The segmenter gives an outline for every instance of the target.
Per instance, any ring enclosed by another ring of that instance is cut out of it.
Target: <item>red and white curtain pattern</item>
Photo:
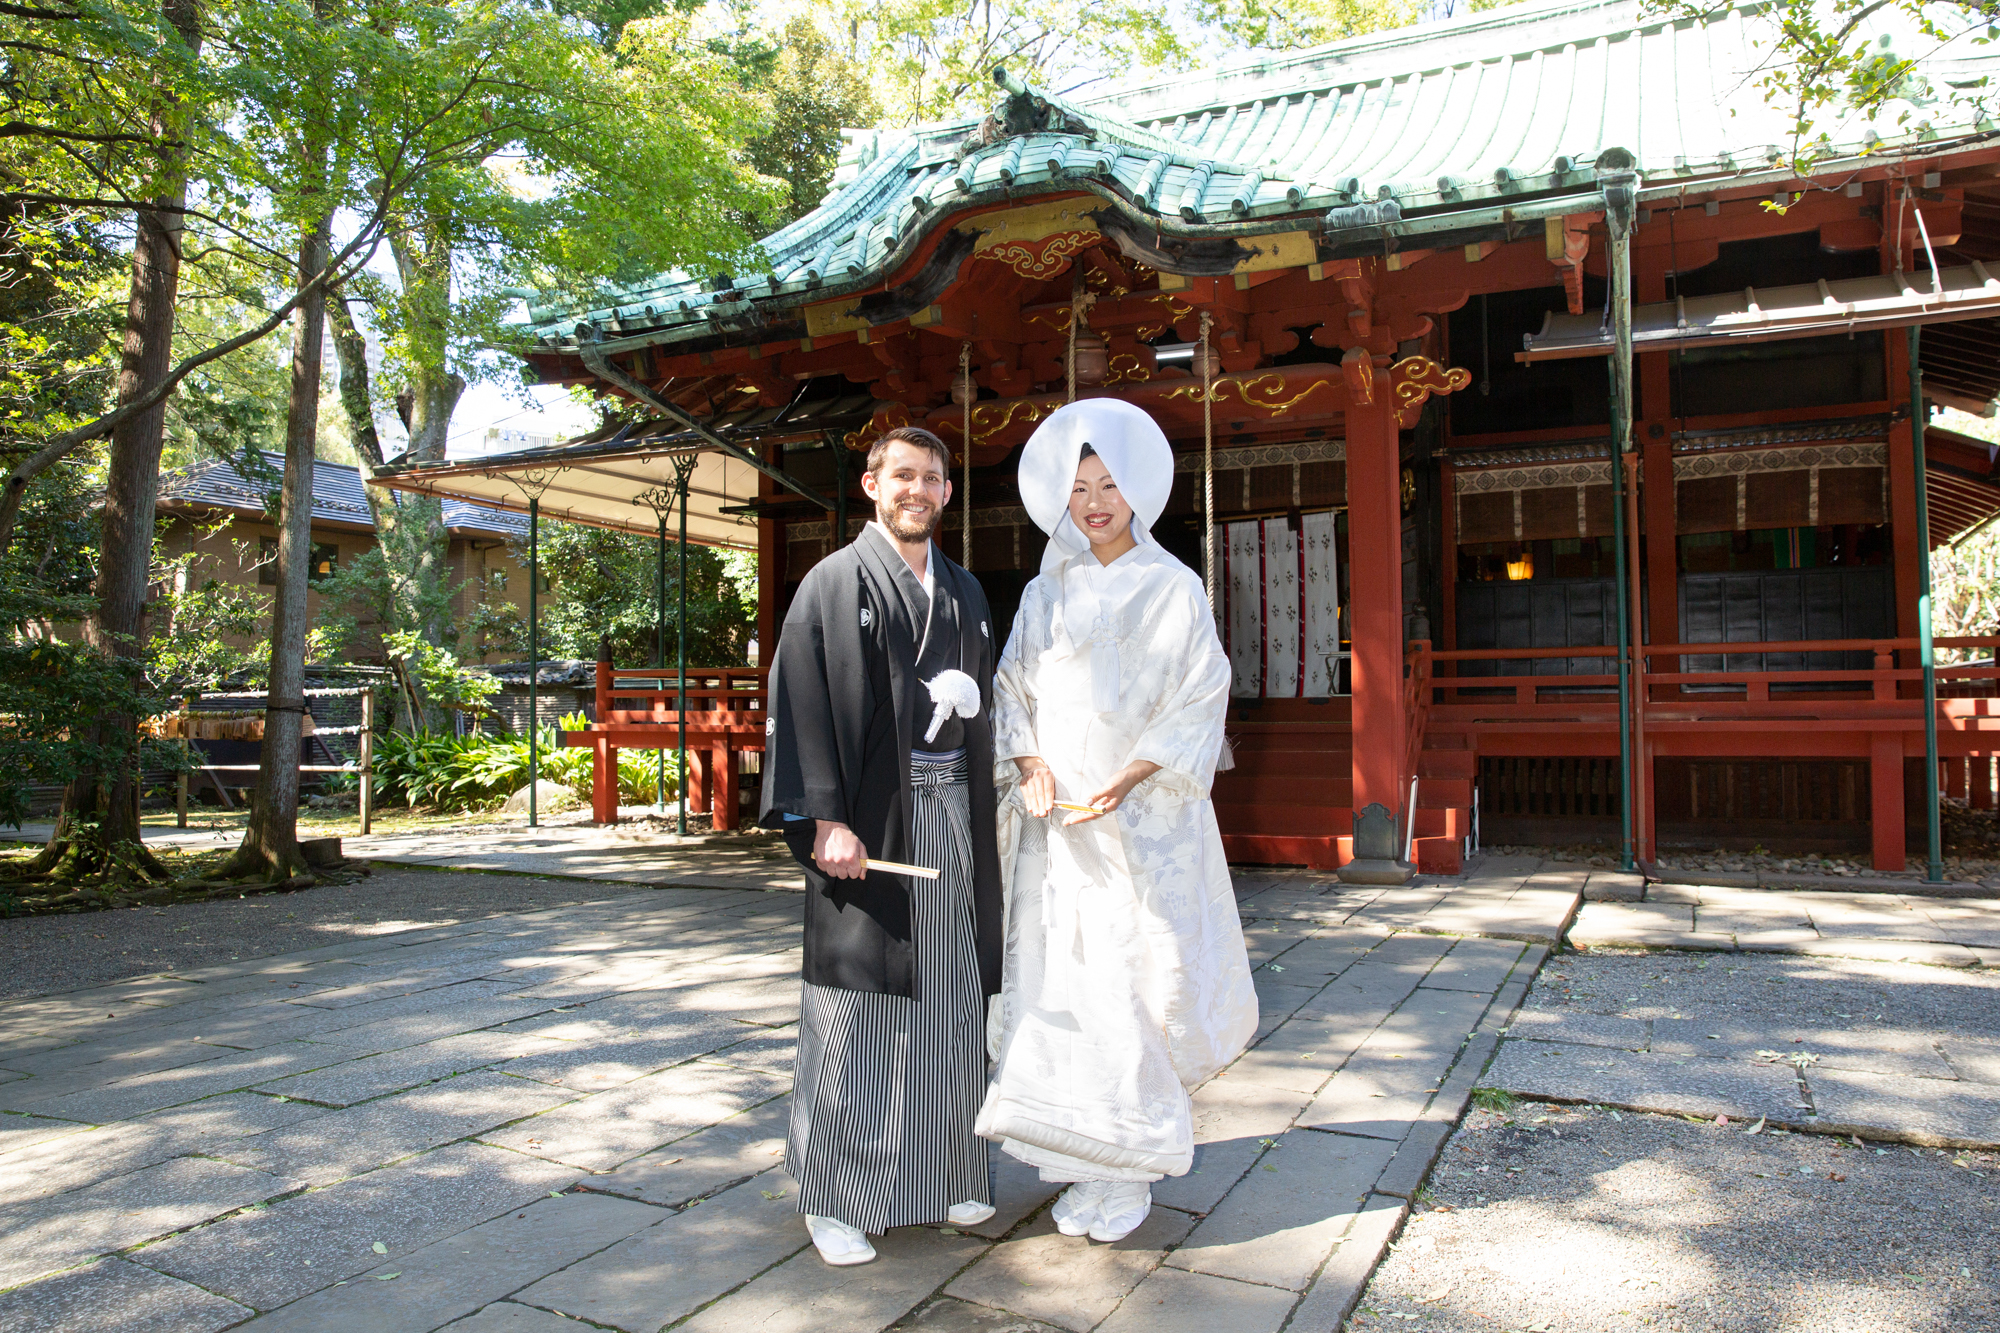
[[[1334,512],[1322,511],[1303,515],[1297,532],[1285,517],[1218,524],[1215,534],[1219,563],[1217,619],[1219,631],[1232,665],[1232,697],[1322,697],[1332,693],[1337,676],[1339,637]]]

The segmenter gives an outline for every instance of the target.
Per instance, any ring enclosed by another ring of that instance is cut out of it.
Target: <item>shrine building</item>
[[[1696,22],[1617,3],[1545,0],[1067,100],[999,71],[990,115],[911,129],[852,131],[825,204],[762,242],[752,271],[664,278],[608,293],[592,308],[533,306],[531,364],[543,383],[597,387],[631,402],[628,421],[550,449],[388,469],[388,485],[656,536],[676,531],[675,460],[686,473],[689,540],[757,551],[763,662],[802,577],[863,524],[862,451],[890,426],[925,425],[953,449],[955,495],[937,540],[978,577],[1006,626],[1045,545],[1015,490],[1015,465],[1034,426],[1071,397],[1121,396],[1153,414],[1177,450],[1174,496],[1154,534],[1210,584],[1235,680],[1227,730],[1235,759],[1212,793],[1232,861],[1332,867],[1348,859],[1354,810],[1380,803],[1421,870],[1454,873],[1476,843],[1629,839],[1641,860],[1667,845],[1851,848],[1899,871],[1922,838],[1930,775],[1980,809],[1993,807],[1993,637],[1939,642],[1935,770],[1927,770],[1921,639],[1926,555],[2000,514],[2000,465],[1986,442],[1921,424],[1936,406],[1992,417],[2000,383],[2000,129],[1975,100],[2000,57],[1969,43],[1917,60],[1882,107],[1822,114],[1804,144],[1753,81],[1773,21],[1754,3]],[[1857,30],[1889,62],[1931,47],[1885,11]],[[720,749],[708,781],[721,827],[733,815],[737,751]]]

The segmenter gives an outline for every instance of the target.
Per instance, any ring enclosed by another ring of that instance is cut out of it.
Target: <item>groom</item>
[[[931,432],[906,426],[886,433],[869,450],[863,488],[877,512],[856,540],[812,567],[789,610],[770,678],[761,824],[783,830],[806,878],[802,1013],[787,1160],[813,1240],[828,1264],[856,1264],[875,1258],[867,1236],[893,1226],[981,1222],[992,1215],[986,1145],[972,1130],[986,1087],[985,998],[1000,990],[1003,925],[989,716],[996,651],[988,605],[980,585],[929,540],[951,497],[949,452]],[[978,685],[970,717],[934,702],[928,686],[946,672],[962,672]],[[868,858],[935,867],[936,880],[868,868]]]

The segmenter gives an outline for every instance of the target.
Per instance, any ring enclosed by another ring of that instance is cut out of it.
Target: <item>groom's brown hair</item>
[[[885,456],[891,445],[902,442],[924,449],[935,455],[944,474],[949,480],[952,464],[951,452],[937,435],[921,427],[901,426],[884,433],[870,448],[867,455],[867,472],[878,475]]]

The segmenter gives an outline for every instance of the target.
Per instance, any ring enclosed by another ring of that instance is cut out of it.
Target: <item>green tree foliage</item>
[[[1137,69],[1183,67],[1191,55],[1166,6],[1134,0],[1108,0],[1082,5],[1052,0],[844,0],[837,6],[808,9],[830,27],[826,34],[848,59],[869,73],[885,123],[901,125],[986,112],[993,102],[992,69],[1003,64],[1024,80],[1059,91]]]
[[[540,534],[540,569],[550,585],[539,605],[539,632],[542,657],[595,660],[601,635],[610,635],[617,666],[647,666],[656,663],[656,540],[579,525],[544,520]],[[755,616],[755,574],[740,557],[691,544],[688,549],[687,649],[690,666],[744,665]],[[665,661],[673,663],[677,649],[678,554],[675,542],[667,547]],[[512,548],[514,557],[526,568],[525,545]]]
[[[1829,127],[1853,112],[1873,119],[1891,110],[1898,129],[1917,129],[1942,107],[1993,109],[1997,92],[1983,80],[1963,85],[1934,82],[1914,72],[1917,63],[1990,43],[2000,32],[1994,21],[2000,14],[1992,5],[1931,4],[1921,0],[1779,0],[1774,4],[1742,11],[1744,21],[1763,49],[1761,61],[1744,79],[1770,105],[1784,109],[1792,121],[1788,160],[1803,175],[1826,153]],[[1730,11],[1699,0],[1646,0],[1646,11],[1680,20],[1717,21]]]
[[[1197,24],[1243,46],[1255,49],[1279,50],[1299,48],[1495,8],[1507,0],[1301,0],[1297,3],[1274,3],[1270,0],[1195,0],[1190,13]]]
[[[752,221],[759,233],[773,231],[813,210],[825,198],[842,144],[840,129],[873,126],[881,115],[866,72],[806,17],[796,15],[785,25],[778,45],[765,60],[752,62],[746,81],[768,101],[769,129],[748,143],[746,157],[752,168],[784,184],[784,198],[776,209]]]

